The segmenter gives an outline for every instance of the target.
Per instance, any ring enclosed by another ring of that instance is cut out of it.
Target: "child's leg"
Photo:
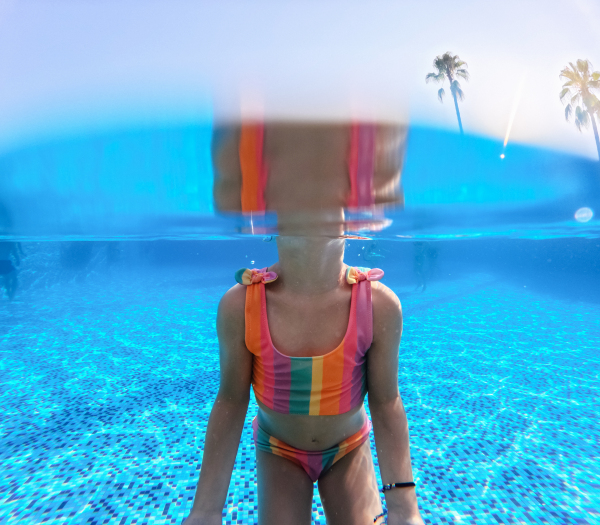
[[[339,460],[326,472],[319,479],[318,486],[328,525],[363,525],[369,523],[373,523],[373,519],[382,512],[382,506],[376,479],[369,440]],[[377,525],[384,523],[384,519],[377,520]]]
[[[256,450],[258,491],[258,525],[311,525],[311,512],[313,493],[313,483],[306,473],[301,467],[289,460],[260,450]]]

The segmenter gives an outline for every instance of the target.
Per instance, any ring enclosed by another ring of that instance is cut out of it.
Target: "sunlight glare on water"
[[[583,208],[580,208],[576,211],[574,216],[577,221],[581,223],[585,223],[589,221],[593,218],[594,213],[593,212],[590,208],[586,207],[581,207]]]

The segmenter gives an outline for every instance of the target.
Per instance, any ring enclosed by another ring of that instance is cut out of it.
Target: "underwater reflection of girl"
[[[422,525],[412,476],[407,419],[398,388],[398,363],[402,324],[401,305],[395,294],[381,282],[382,270],[350,267],[344,263],[343,213],[341,207],[334,211],[278,211],[278,235],[276,239],[279,261],[263,269],[242,269],[235,274],[238,283],[225,294],[218,307],[217,326],[220,347],[221,381],[207,427],[202,465],[194,503],[185,525],[220,525],[224,506],[253,387],[259,410],[252,427],[256,446],[258,522],[262,524],[310,525],[314,482],[318,486],[328,525],[384,523],[384,515],[369,442],[371,426],[363,402],[367,392],[383,484],[409,484],[387,491],[388,523]]]
[[[363,256],[364,260],[369,262],[373,261],[378,258],[384,257],[384,255],[382,254],[377,242],[372,240],[371,242],[366,245]]]
[[[21,258],[24,255],[20,243],[9,241],[2,241],[0,244],[0,281],[1,285],[4,289],[9,300],[12,300],[15,296],[18,285],[17,271],[12,261],[13,258],[16,265],[19,266]]]
[[[437,262],[437,249],[429,242],[421,241],[413,242],[414,252],[414,271],[417,284],[416,289],[417,291],[420,287],[422,292],[426,291],[427,283],[435,271],[435,267]]]

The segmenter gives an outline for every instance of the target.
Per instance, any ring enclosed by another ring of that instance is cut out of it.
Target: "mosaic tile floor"
[[[25,290],[14,303],[0,302],[0,364],[2,416],[0,420],[0,523],[39,524],[180,524],[189,511],[199,470],[205,427],[218,382],[217,344],[214,327],[216,301],[229,284],[207,286],[192,276],[179,275],[169,281],[167,277],[90,278],[83,284],[56,284],[45,290]],[[392,286],[404,301],[405,329],[401,350],[400,387],[410,422],[414,471],[423,515],[428,524],[592,524],[600,522],[599,426],[596,415],[600,377],[600,305],[566,302],[503,283],[485,274],[433,285],[423,294]],[[250,409],[224,515],[224,524],[256,522],[254,458],[250,424],[256,409]],[[317,493],[312,509],[315,523],[325,523]]]

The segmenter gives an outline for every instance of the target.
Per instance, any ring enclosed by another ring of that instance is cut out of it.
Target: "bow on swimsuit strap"
[[[260,283],[267,284],[276,280],[278,276],[275,272],[270,272],[267,267],[260,269],[251,269],[243,268],[238,270],[235,274],[235,280],[242,285],[248,285]],[[361,281],[379,281],[384,275],[383,270],[376,268],[372,269],[361,267],[348,267],[346,271],[346,281],[350,284],[356,284]]]
[[[248,285],[260,283],[266,284],[275,281],[278,277],[276,273],[267,271],[267,267],[260,269],[254,269],[240,268],[235,274],[235,280],[242,285]]]
[[[384,274],[383,270],[376,268],[372,269],[361,267],[348,267],[346,271],[346,279],[349,284],[355,284],[361,281],[367,280],[368,281],[378,281],[382,278]]]

